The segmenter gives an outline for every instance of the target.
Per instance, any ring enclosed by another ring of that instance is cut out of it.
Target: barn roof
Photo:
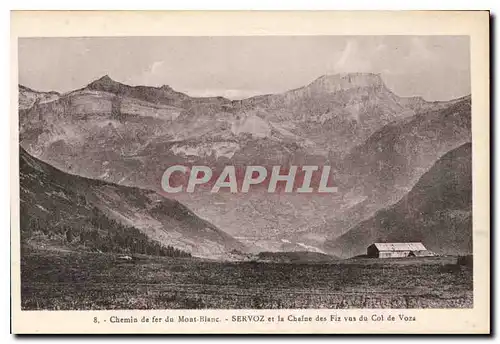
[[[419,242],[410,242],[408,243],[375,243],[371,245],[373,245],[380,251],[423,251],[427,250],[423,244]]]

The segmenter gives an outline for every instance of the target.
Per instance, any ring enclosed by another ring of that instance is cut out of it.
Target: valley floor
[[[22,251],[21,266],[21,280],[22,310],[157,309],[191,309],[324,308],[469,308],[473,306],[472,267],[456,265],[457,257],[437,257],[422,259],[398,259],[392,260],[354,259],[329,263],[301,264],[254,262],[220,262],[189,258],[164,258],[143,256],[137,261],[120,261],[117,255],[79,252],[28,249]]]

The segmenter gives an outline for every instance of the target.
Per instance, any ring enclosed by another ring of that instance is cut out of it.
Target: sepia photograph
[[[17,38],[17,90],[19,281],[20,311],[231,310],[331,310],[327,320],[334,322],[339,310],[370,310],[475,309],[476,249],[473,173],[473,86],[470,34],[349,34],[205,35],[33,36]],[[181,323],[239,322],[247,319],[178,313],[171,321]],[[140,322],[140,318],[110,314],[104,321],[111,324]],[[295,312],[285,314],[286,321],[314,321]],[[413,321],[406,312],[399,320]]]

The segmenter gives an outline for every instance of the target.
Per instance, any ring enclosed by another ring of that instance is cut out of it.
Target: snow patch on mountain
[[[256,115],[250,115],[233,121],[231,127],[232,134],[239,135],[244,133],[248,133],[255,137],[260,138],[270,137],[272,127],[268,122],[261,118]]]
[[[325,253],[324,251],[318,248],[313,246],[307,245],[303,243],[298,242],[297,245],[304,248],[305,249],[309,251],[321,253]]]
[[[217,142],[213,143],[203,143],[195,146],[189,145],[177,145],[172,146],[171,150],[174,154],[179,155],[203,157],[215,156],[217,160],[221,157],[232,158],[237,151],[240,150],[240,144],[233,142]]]
[[[284,138],[292,140],[304,147],[311,147],[315,145],[313,141],[310,140],[297,135],[293,133],[286,129],[285,130],[285,125],[281,124],[282,123],[269,122],[273,129]],[[294,125],[291,129],[293,128],[293,130],[295,126]]]

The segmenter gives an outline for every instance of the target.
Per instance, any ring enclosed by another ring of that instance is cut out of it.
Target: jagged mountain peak
[[[320,88],[321,89],[328,92],[335,92],[348,89],[364,87],[384,87],[385,85],[380,75],[375,73],[341,73],[339,74],[329,74],[321,76],[312,82],[308,87]]]
[[[33,89],[28,87],[21,84],[18,84],[18,87],[19,91],[32,92],[38,92]]]
[[[165,84],[160,87],[158,88],[165,91],[176,91],[170,86]]]
[[[182,96],[186,96],[181,93],[176,91],[170,86],[165,84],[159,87],[153,86],[133,86],[126,84],[114,80],[107,74],[88,84],[86,88],[92,90],[105,91],[120,94],[128,94],[131,90],[136,89],[148,89],[152,92],[162,91],[157,95],[170,94],[174,94]]]
[[[317,80],[324,79],[338,80],[341,79],[347,79],[351,78],[352,79],[363,80],[382,81],[381,75],[380,73],[360,72],[348,72],[344,73],[329,73],[321,76],[317,78]]]
[[[122,85],[122,84],[114,80],[107,74],[95,80],[88,85],[88,87],[99,86],[107,86]]]
[[[128,85],[117,81],[113,79],[107,74],[106,74],[101,77],[89,83],[87,87],[91,87],[114,86],[118,86],[133,87],[135,86]],[[174,89],[170,86],[166,84],[164,84],[158,87],[144,85],[138,86],[141,87],[149,87],[153,89],[159,89],[165,91],[174,91]]]
[[[132,86],[113,80],[109,75],[105,75],[100,78],[92,82],[86,86],[86,89],[97,91],[103,91],[113,93],[117,95],[136,98],[156,103],[165,97],[175,97],[181,100],[189,97],[183,93],[177,92],[167,85],[162,85],[161,87],[147,86]],[[167,102],[171,105],[172,99],[167,100]]]
[[[105,75],[98,79],[98,81],[105,81],[110,82],[115,81],[107,74],[105,74]]]

